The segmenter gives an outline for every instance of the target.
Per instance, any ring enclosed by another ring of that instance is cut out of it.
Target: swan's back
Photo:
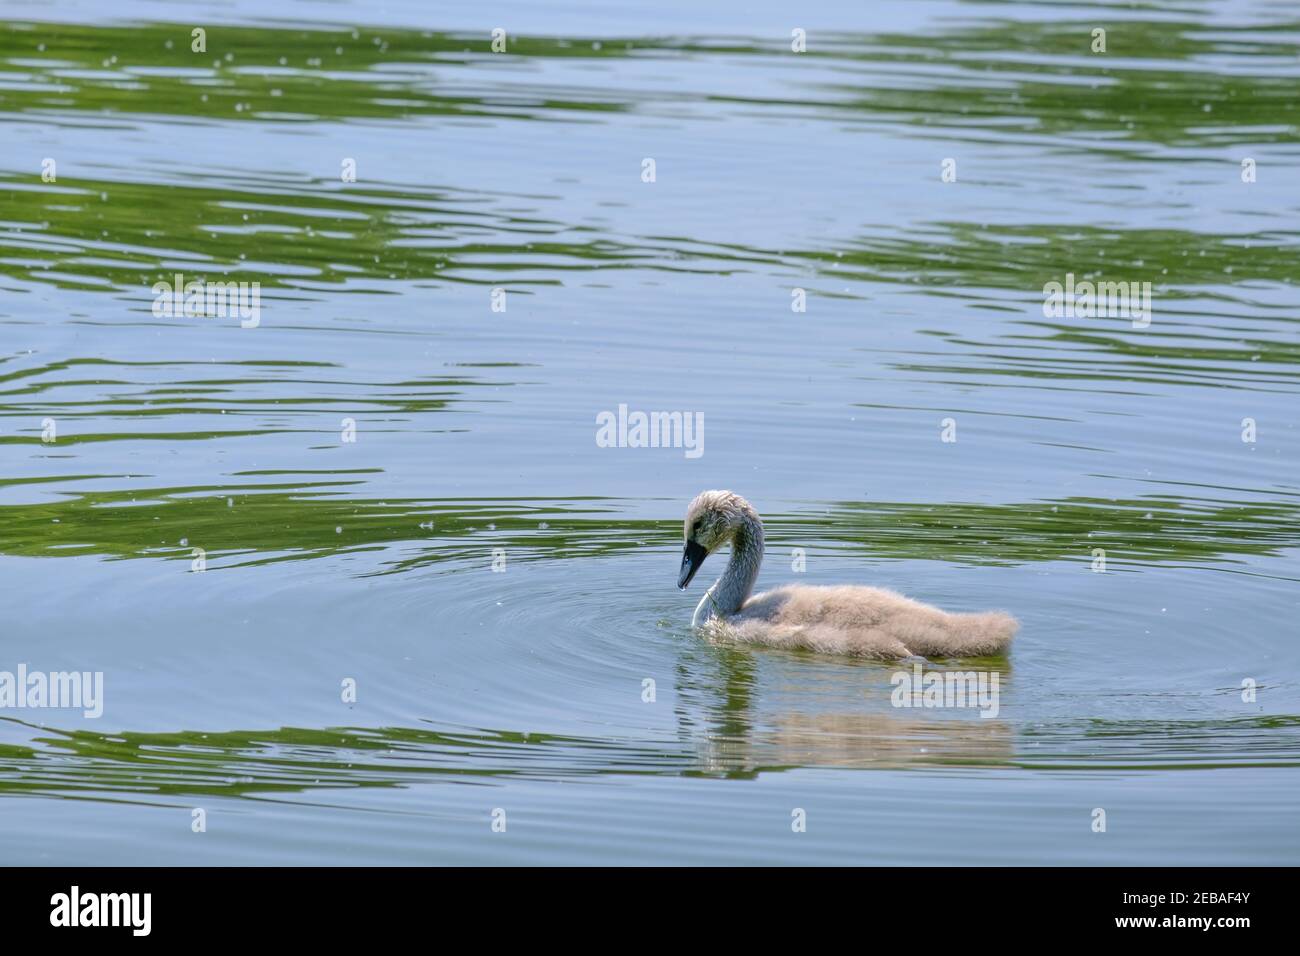
[[[949,613],[885,589],[860,586],[817,586],[789,585],[753,596],[736,614],[719,624],[732,638],[746,642],[786,648],[882,659],[896,659],[910,656],[969,657],[1004,653],[1019,627],[1016,619],[1001,611],[959,614]]]

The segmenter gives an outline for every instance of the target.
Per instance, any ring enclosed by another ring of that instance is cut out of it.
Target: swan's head
[[[711,490],[700,493],[689,505],[684,523],[684,550],[677,585],[685,590],[708,555],[732,539],[740,528],[757,517],[752,507],[744,498],[729,491]]]

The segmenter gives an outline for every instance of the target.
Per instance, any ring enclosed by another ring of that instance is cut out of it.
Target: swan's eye
[[[692,535],[696,535],[700,532],[702,524],[702,520],[697,520],[692,527]]]

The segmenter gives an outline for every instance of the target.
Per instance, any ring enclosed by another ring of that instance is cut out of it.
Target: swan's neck
[[[764,536],[761,522],[756,514],[747,517],[732,539],[730,559],[723,574],[708,591],[696,611],[694,618],[697,624],[714,616],[728,617],[739,611],[752,592],[760,567],[764,551]]]

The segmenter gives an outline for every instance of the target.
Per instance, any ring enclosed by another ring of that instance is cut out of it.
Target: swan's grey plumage
[[[763,525],[757,513],[746,500],[730,491],[701,492],[689,505],[684,525],[685,548],[677,586],[685,590],[707,556],[724,544],[731,543],[731,555],[724,573],[708,590],[693,614],[692,625],[734,640],[777,647],[880,659],[899,659],[913,656],[966,657],[1005,653],[1019,626],[1016,620],[1005,612],[949,613],[885,589],[861,586],[821,586],[789,585],[751,596],[764,552]]]

